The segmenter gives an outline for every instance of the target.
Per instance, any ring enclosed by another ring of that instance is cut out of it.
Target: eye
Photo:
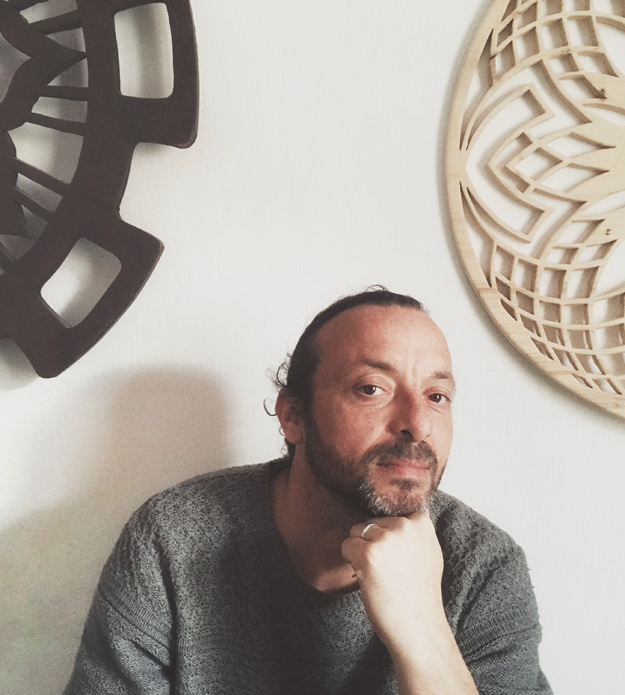
[[[442,404],[447,403],[452,401],[447,395],[440,393],[434,393],[429,395],[429,400],[437,404]]]
[[[381,393],[382,391],[381,387],[371,384],[365,384],[367,385],[360,386],[358,390],[366,395],[372,395],[370,396],[376,395]]]

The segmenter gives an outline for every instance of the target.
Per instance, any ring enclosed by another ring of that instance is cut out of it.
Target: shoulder
[[[271,463],[228,468],[198,476],[154,495],[133,513],[123,529],[107,562],[100,583],[111,594],[125,595],[131,594],[136,602],[144,587],[152,587],[152,593],[156,594],[164,578],[163,573],[173,576],[216,555],[235,538],[240,539],[270,518],[268,511],[268,486]],[[133,596],[133,585],[137,590]]]
[[[479,687],[494,679],[515,685],[515,692],[551,693],[539,665],[538,650],[541,634],[538,609],[524,552],[508,533],[461,501],[442,492],[437,492],[431,508],[431,514],[443,552],[445,562],[442,586],[447,617],[455,635],[457,643]]]
[[[128,557],[147,552],[158,555],[182,557],[189,553],[195,553],[202,549],[206,551],[216,551],[228,543],[234,535],[248,534],[250,529],[269,522],[269,482],[271,466],[275,463],[271,463],[232,467],[204,474],[185,481],[152,496],[133,513],[124,528],[115,549]]]
[[[148,500],[148,504],[156,505],[167,504],[182,499],[202,499],[231,491],[235,492],[255,485],[259,482],[266,479],[274,462],[230,467],[208,472],[182,482],[154,495]]]
[[[162,526],[166,527],[172,523],[178,526],[184,521],[196,518],[207,519],[220,517],[228,514],[257,497],[259,492],[264,492],[267,488],[271,463],[231,467],[207,473],[185,481],[152,496],[132,515],[131,522]]]
[[[433,502],[431,512],[445,561],[443,580],[443,592],[450,622],[455,627],[462,625],[465,629],[496,624],[502,629],[515,630],[528,629],[537,625],[538,619],[535,599],[524,552],[509,534],[461,501],[443,492],[437,492]]]

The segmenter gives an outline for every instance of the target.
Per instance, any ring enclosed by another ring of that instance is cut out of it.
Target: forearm
[[[428,635],[427,639],[420,639],[412,644],[391,645],[389,649],[395,668],[400,695],[478,695],[477,688],[460,652],[450,628],[446,622]]]
[[[374,630],[389,652],[394,664],[401,695],[477,695],[478,691],[458,647],[446,617],[441,592],[441,579],[443,568],[442,554],[431,519],[425,514],[416,514],[410,517],[378,519],[368,530],[366,538],[362,537],[364,524],[355,525],[343,545],[343,554],[354,570],[359,583],[365,608]]]

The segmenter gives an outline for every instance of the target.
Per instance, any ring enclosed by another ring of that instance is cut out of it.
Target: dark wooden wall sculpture
[[[46,0],[3,0],[0,4],[0,33],[23,60],[9,80],[0,110],[0,338],[14,339],[40,376],[54,377],[71,365],[102,337],[138,294],[162,253],[162,242],[120,219],[119,208],[127,183],[133,152],[140,141],[187,148],[194,141],[197,130],[198,90],[197,52],[189,0],[162,0],[169,18],[173,57],[173,92],[165,98],[145,98],[122,95],[115,21],[118,12],[151,4],[153,0],[77,0],[58,13],[59,3]],[[119,260],[120,270],[93,308],[76,326],[67,323],[42,299],[42,289],[81,239],[89,241]],[[81,139],[75,167],[67,182],[20,158],[11,133],[25,124],[34,124],[42,134],[65,133]],[[34,105],[45,100],[82,105],[84,117],[76,120],[39,113]],[[43,10],[44,17],[28,22],[27,11],[35,6]],[[78,35],[85,48],[69,47]]]

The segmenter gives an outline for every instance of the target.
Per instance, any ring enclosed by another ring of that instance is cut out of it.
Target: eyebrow
[[[438,380],[445,380],[450,381],[453,392],[457,391],[456,390],[456,384],[455,380],[453,376],[450,372],[444,371],[435,372],[432,376]]]

